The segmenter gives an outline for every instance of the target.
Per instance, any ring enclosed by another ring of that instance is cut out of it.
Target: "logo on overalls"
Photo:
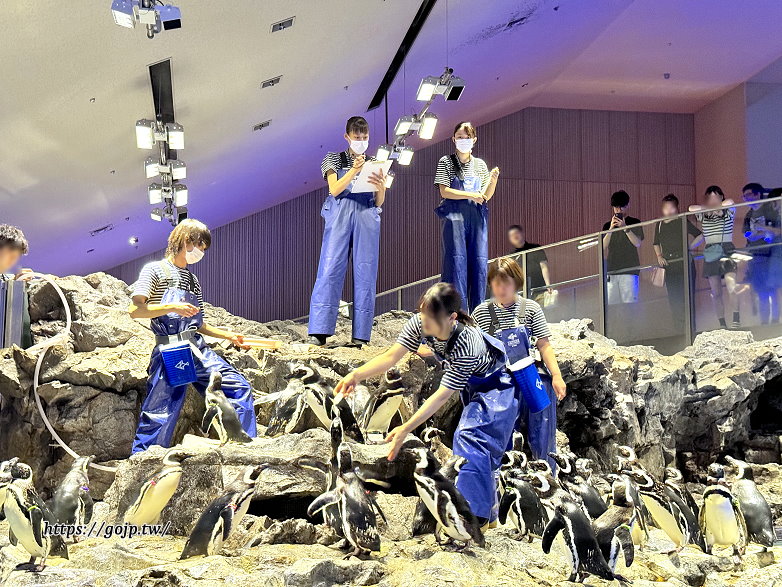
[[[183,370],[187,367],[189,366],[189,362],[188,362],[181,360],[175,365],[175,369]]]
[[[536,385],[537,389],[542,391],[543,390],[543,386],[542,381],[538,378],[536,382]]]
[[[521,343],[520,342],[518,335],[514,334],[510,334],[508,337],[507,342],[508,340],[508,346],[513,347],[517,346]]]

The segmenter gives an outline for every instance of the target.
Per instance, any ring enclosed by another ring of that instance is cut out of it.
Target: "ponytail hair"
[[[468,326],[474,326],[475,322],[469,314],[462,309],[462,302],[461,297],[456,289],[452,284],[441,282],[432,286],[423,294],[418,303],[418,311],[426,314],[435,318],[441,318],[456,313],[458,322]]]

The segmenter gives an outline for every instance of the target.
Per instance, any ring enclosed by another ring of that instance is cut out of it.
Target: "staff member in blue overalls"
[[[511,364],[529,356],[539,354],[546,368],[539,368],[540,377],[550,401],[549,406],[538,413],[530,413],[521,393],[518,394],[520,411],[517,429],[524,430],[534,459],[545,459],[555,468],[556,464],[547,454],[556,451],[556,404],[566,396],[566,385],[562,377],[553,348],[549,341],[551,333],[543,311],[537,302],[521,297],[518,293],[524,286],[524,276],[517,262],[505,256],[490,264],[488,277],[493,297],[479,305],[473,313],[473,318],[481,329],[504,343]]]
[[[469,122],[461,122],[454,128],[453,139],[457,153],[442,157],[438,163],[434,182],[438,187],[442,199],[436,211],[442,222],[443,255],[442,268],[442,280],[455,286],[467,308],[472,310],[485,299],[486,291],[488,254],[488,208],[486,204],[494,195],[500,171],[496,166],[489,172],[486,163],[471,154],[477,140],[476,128]]]
[[[211,233],[205,224],[193,219],[185,219],[169,235],[165,259],[145,265],[134,287],[129,311],[132,318],[151,318],[151,328],[156,337],[156,345],[152,352],[148,373],[148,391],[142,406],[132,452],[136,453],[154,445],[169,446],[186,395],[187,385],[173,387],[168,383],[159,346],[178,341],[190,341],[195,348],[194,352],[197,381],[192,384],[203,395],[212,371],[219,370],[222,375],[222,390],[236,410],[245,431],[251,436],[256,436],[256,424],[251,386],[247,380],[206,345],[202,334],[227,340],[238,346],[245,345],[242,335],[207,325],[203,320],[201,287],[197,277],[186,267],[200,261],[211,244]]]
[[[334,334],[346,270],[351,249],[353,253],[353,309],[352,344],[360,346],[370,341],[374,315],[380,232],[380,211],[385,199],[385,177],[382,172],[372,174],[369,181],[377,190],[373,192],[352,193],[352,186],[366,159],[369,137],[369,125],[363,117],[353,116],[347,122],[344,137],[348,144],[348,149],[339,153],[328,152],[321,165],[322,174],[329,186],[329,193],[320,213],[326,221],[317,275],[311,298],[308,329],[311,345],[324,346],[328,337]]]
[[[390,445],[388,456],[390,461],[396,457],[406,437],[433,416],[452,394],[460,393],[463,411],[453,439],[453,453],[467,459],[458,476],[457,487],[468,501],[473,512],[483,524],[496,518],[497,487],[494,474],[499,468],[504,451],[508,448],[518,412],[518,404],[513,384],[505,366],[506,357],[501,343],[475,327],[471,317],[462,310],[459,294],[451,284],[437,283],[425,293],[419,303],[419,312],[408,321],[398,339],[390,348],[343,378],[335,389],[335,394],[350,395],[358,382],[385,372],[399,362],[408,351],[426,355],[434,355],[443,362],[444,370],[440,386],[419,408],[407,422],[391,431],[385,439]]]

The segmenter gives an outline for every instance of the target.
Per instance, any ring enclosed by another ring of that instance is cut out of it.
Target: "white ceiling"
[[[0,36],[0,221],[22,225],[34,248],[26,263],[40,269],[64,274],[106,268],[159,248],[170,226],[149,221],[142,162],[147,154],[135,148],[134,121],[154,114],[147,65],[171,57],[176,119],[185,126],[186,146],[178,155],[187,162],[192,215],[217,226],[319,187],[319,164],[324,150],[341,148],[344,119],[353,114],[363,114],[420,4],[420,0],[235,0],[221,3],[181,0],[182,28],[147,41],[144,32],[114,26],[107,0],[96,2],[5,3]],[[782,20],[782,2],[757,0],[751,4],[721,0],[439,0],[389,94],[390,122],[415,108],[414,94],[421,76],[440,74],[447,61],[469,85],[459,103],[437,102],[433,108],[444,122],[435,139],[443,137],[452,122],[465,117],[482,123],[530,105],[563,107],[693,112],[782,56],[782,37],[757,34]],[[383,139],[383,107],[366,115],[374,130],[371,149]],[[294,28],[271,35],[270,23],[295,15]],[[260,81],[282,74],[280,85],[260,91]],[[116,229],[92,238],[89,231],[111,222]],[[271,127],[252,133],[253,124],[272,118]],[[126,243],[131,234],[140,237],[138,249]]]

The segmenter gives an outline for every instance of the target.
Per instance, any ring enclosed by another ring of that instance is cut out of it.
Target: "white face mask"
[[[195,247],[191,250],[186,251],[185,259],[188,264],[194,264],[199,262],[204,256],[204,252],[197,247]]]
[[[364,154],[368,148],[369,140],[362,141],[352,140],[350,142],[350,147],[353,152],[359,155]]]
[[[456,149],[462,153],[469,153],[472,149],[474,145],[474,139],[470,138],[461,138],[455,140]]]

